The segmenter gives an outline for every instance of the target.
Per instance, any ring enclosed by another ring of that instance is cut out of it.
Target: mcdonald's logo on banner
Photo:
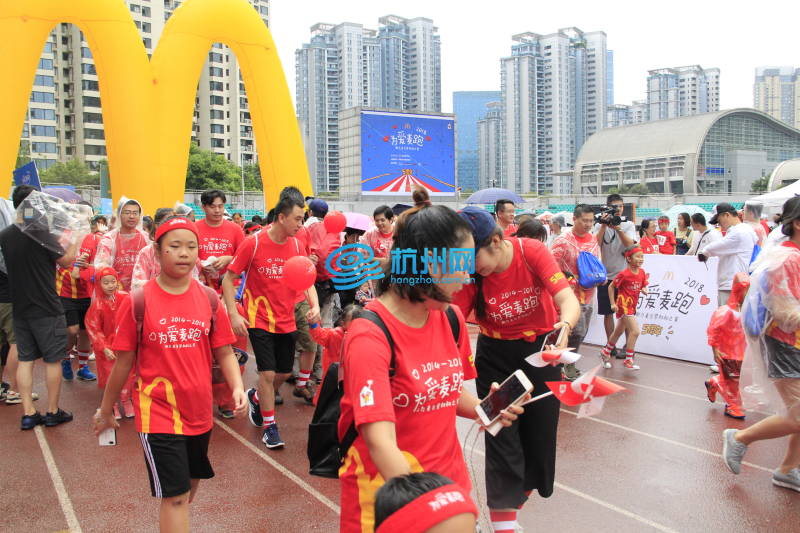
[[[144,45],[125,2],[121,0],[0,0],[0,57],[4,58],[6,74],[0,88],[0,97],[6,114],[0,124],[0,188],[7,191],[15,162],[29,98],[42,47],[53,27],[60,23],[71,23],[79,27],[88,43],[95,61],[103,107],[103,117],[113,194],[118,198],[122,195],[140,200],[146,211],[153,212],[158,206],[171,205],[183,196],[197,85],[207,54],[213,43],[220,42],[229,46],[237,57],[247,92],[259,157],[265,197],[268,202],[276,201],[281,188],[290,184],[296,185],[306,194],[311,194],[311,186],[301,138],[285,77],[270,33],[257,11],[245,0],[186,0],[168,20],[151,59],[147,55]]]

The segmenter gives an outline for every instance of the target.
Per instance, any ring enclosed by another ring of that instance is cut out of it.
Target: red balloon
[[[290,288],[298,292],[302,292],[309,288],[314,284],[316,277],[316,269],[311,260],[304,256],[293,256],[284,263],[283,270],[283,278],[286,285]]]
[[[344,214],[338,211],[330,211],[324,218],[323,223],[328,233],[339,233],[345,230],[346,224],[346,218]]]

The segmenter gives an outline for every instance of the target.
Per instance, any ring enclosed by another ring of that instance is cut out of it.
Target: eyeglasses
[[[123,216],[139,216],[139,212],[137,211],[122,211],[121,214]]]

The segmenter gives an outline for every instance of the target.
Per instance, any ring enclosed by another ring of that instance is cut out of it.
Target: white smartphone
[[[113,446],[117,444],[116,439],[116,432],[115,428],[109,428],[104,430],[100,433],[98,438],[100,446]]]
[[[484,426],[489,426],[497,420],[501,416],[501,411],[518,402],[527,394],[533,390],[533,386],[522,370],[518,369],[503,382],[498,389],[491,393],[485,398],[481,402],[475,409],[480,419]]]

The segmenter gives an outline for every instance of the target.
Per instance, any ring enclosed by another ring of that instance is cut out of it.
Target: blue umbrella
[[[55,197],[59,198],[69,203],[80,203],[83,199],[79,194],[72,190],[66,188],[56,187],[46,187],[41,191]]]
[[[488,188],[477,191],[471,195],[466,201],[467,204],[493,204],[498,200],[508,200],[512,201],[516,204],[521,204],[525,201],[522,197],[510,190],[501,188]]]

